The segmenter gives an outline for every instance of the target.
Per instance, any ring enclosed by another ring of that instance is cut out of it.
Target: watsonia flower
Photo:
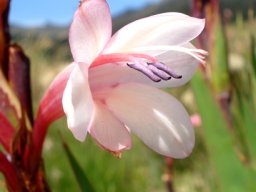
[[[135,133],[146,145],[160,154],[177,158],[184,158],[190,154],[194,145],[194,131],[189,116],[181,103],[173,97],[158,88],[181,86],[190,80],[198,67],[199,63],[204,63],[205,51],[196,48],[189,42],[201,33],[204,27],[204,20],[195,18],[179,13],[164,13],[137,20],[123,27],[112,36],[112,22],[108,5],[105,0],[84,0],[80,5],[74,16],[69,33],[69,42],[74,61],[58,75],[49,88],[42,102],[45,107],[43,112],[48,119],[53,119],[62,115],[61,102],[67,118],[68,126],[75,138],[81,141],[85,140],[87,132],[105,149],[118,154],[131,147],[131,132]]]

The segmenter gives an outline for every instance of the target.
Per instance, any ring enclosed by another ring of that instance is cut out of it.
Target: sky
[[[73,15],[79,4],[79,0],[12,0],[10,10],[10,23],[14,24],[18,24],[24,26],[39,26],[48,23],[52,23],[60,25],[65,25],[69,24],[72,19]],[[112,15],[116,15],[130,8],[134,9],[138,9],[144,6],[149,3],[159,2],[161,0],[107,0],[110,7],[111,13]]]

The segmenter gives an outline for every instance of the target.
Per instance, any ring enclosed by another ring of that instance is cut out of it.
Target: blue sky
[[[61,25],[66,25],[70,22],[77,7],[79,3],[79,0],[11,0],[10,18],[10,22],[13,23],[26,26],[36,26],[44,24],[49,22]],[[142,7],[148,3],[153,3],[161,0],[107,0],[109,4],[112,14],[115,15],[120,13],[128,8],[132,8],[136,9]]]

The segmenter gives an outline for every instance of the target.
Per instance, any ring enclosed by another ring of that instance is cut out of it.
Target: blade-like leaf
[[[75,176],[81,190],[81,191],[86,192],[94,192],[93,186],[91,184],[86,175],[83,171],[81,167],[71,152],[67,144],[63,141],[63,146],[67,157],[70,164],[73,172]]]
[[[246,98],[241,98],[240,112],[243,120],[244,129],[245,135],[248,145],[251,157],[253,161],[256,161],[256,146],[255,148],[256,140],[256,126],[255,128],[256,122],[256,115],[247,100],[244,99]]]
[[[228,129],[227,123],[224,118],[223,114],[217,102],[214,98],[206,82],[203,78],[201,73],[197,73],[192,81],[192,85],[194,92],[196,100],[202,119],[204,130],[205,140],[208,150],[211,162],[215,170],[217,181],[220,187],[220,191],[231,192],[236,192],[247,191],[248,182],[247,173],[235,152],[233,146],[231,134]]]

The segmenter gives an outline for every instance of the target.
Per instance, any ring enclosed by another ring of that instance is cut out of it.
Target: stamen
[[[156,67],[153,65],[148,65],[147,67],[156,75],[159,77],[164,80],[168,80],[171,79],[171,76],[164,72],[165,71],[160,70]]]
[[[153,73],[150,69],[145,66],[141,64],[133,64],[135,63],[131,64],[127,63],[127,67],[128,66],[131,68],[141,72],[148,77],[153,81],[156,82],[160,82],[161,80],[161,78]]]
[[[176,79],[178,79],[182,78],[182,75],[179,75],[177,74],[170,68],[163,63],[159,62],[155,63],[148,63],[148,65],[152,65],[156,67],[158,69],[163,71],[172,77]]]
[[[158,82],[162,80],[170,80],[173,76],[173,78],[178,79],[182,78],[182,75],[179,75],[177,74],[167,66],[163,63],[157,62],[155,63],[135,63],[131,64],[127,63],[127,67],[128,66],[131,68],[141,72],[155,82]]]

